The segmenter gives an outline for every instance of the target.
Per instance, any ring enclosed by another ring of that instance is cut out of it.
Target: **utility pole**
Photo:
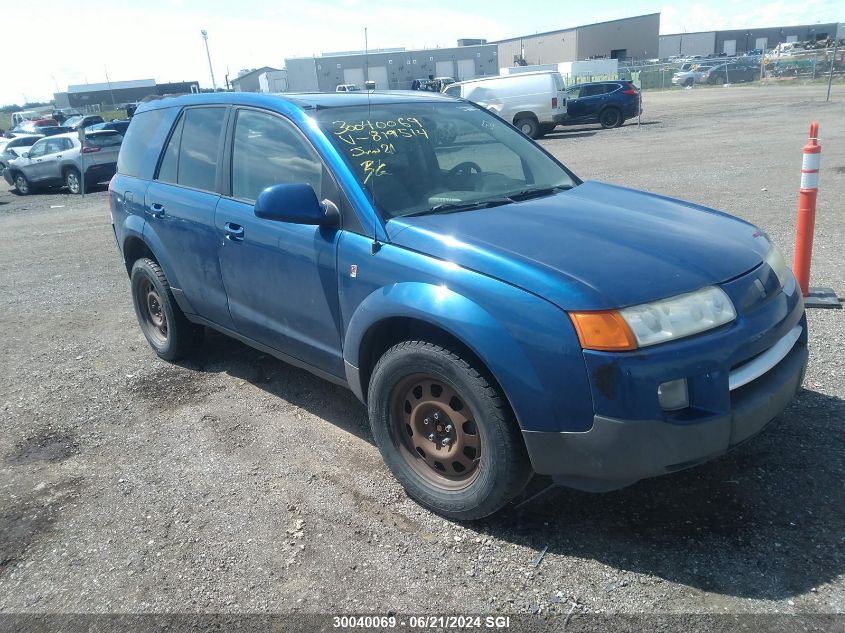
[[[108,74],[106,65],[104,65],[104,70],[106,79],[110,94],[112,106],[112,110],[115,110],[116,106],[112,88]]]
[[[838,46],[838,38],[835,38],[833,51],[830,62],[829,76],[828,81],[827,94],[826,101],[829,101],[832,81]],[[839,32],[839,25],[837,22],[837,29],[836,36]]]
[[[214,76],[213,70],[208,44],[208,37],[207,30],[201,29],[201,34],[204,41],[205,45],[211,78],[213,90],[216,92],[216,82]]]

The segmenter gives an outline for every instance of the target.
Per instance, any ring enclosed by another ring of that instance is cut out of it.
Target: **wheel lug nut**
[[[423,422],[424,422],[424,425],[429,426],[431,423],[431,419],[429,418],[425,418]]]
[[[434,441],[435,440],[435,436],[433,433],[429,435],[428,438],[430,441]]]
[[[447,446],[452,443],[450,438],[443,438],[442,442],[441,440],[441,445],[443,446]]]
[[[452,431],[453,429],[452,425],[450,424],[445,427],[445,430],[447,433]]]
[[[439,412],[436,412],[433,414],[434,420],[439,420],[440,416]]]

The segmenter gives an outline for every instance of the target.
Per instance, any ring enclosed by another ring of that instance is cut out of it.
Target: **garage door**
[[[756,38],[755,43],[755,48],[758,49],[762,50],[766,49],[767,45],[767,37],[759,37],[761,38]]]
[[[723,52],[727,55],[735,55],[736,51],[736,40],[725,40],[723,44]]]
[[[437,61],[435,67],[436,71],[435,77],[454,77],[454,63],[450,60],[448,61]]]
[[[461,80],[467,80],[475,77],[475,63],[473,59],[457,60],[458,71],[456,79]]]
[[[350,68],[343,71],[345,84],[353,84],[362,89],[364,88],[364,68]]]
[[[383,90],[389,89],[387,67],[385,66],[379,66],[375,67],[369,67],[368,74],[370,80],[375,82],[376,89]]]

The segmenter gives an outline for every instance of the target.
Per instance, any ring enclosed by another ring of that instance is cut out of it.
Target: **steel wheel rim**
[[[394,438],[401,456],[410,467],[428,483],[444,490],[455,491],[468,487],[478,478],[482,465],[482,440],[480,431],[470,407],[455,388],[439,378],[426,374],[414,374],[405,378],[394,387],[391,398],[391,423]]]
[[[67,174],[67,185],[70,192],[76,194],[79,190],[79,179],[74,171]]]
[[[18,176],[15,181],[16,188],[22,193],[25,194],[28,192],[28,184],[26,180],[23,176]]]
[[[167,340],[168,333],[167,320],[162,301],[160,295],[151,281],[147,279],[143,279],[139,285],[138,294],[138,302],[144,323],[144,327],[147,333],[160,344],[164,344]]]
[[[533,127],[530,123],[526,123],[521,126],[521,131],[526,135],[530,135],[533,129]]]

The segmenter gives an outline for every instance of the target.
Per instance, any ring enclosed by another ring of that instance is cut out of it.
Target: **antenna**
[[[371,182],[372,205],[374,210],[373,227],[373,241],[371,247],[371,252],[374,256],[380,250],[381,246],[378,240],[377,232],[378,220],[378,213],[376,210],[375,185],[376,178],[374,177]],[[371,98],[370,91],[367,85],[368,77],[368,36],[367,27],[364,27],[365,51],[365,81],[364,86],[367,96],[367,104],[368,122],[371,118]]]

